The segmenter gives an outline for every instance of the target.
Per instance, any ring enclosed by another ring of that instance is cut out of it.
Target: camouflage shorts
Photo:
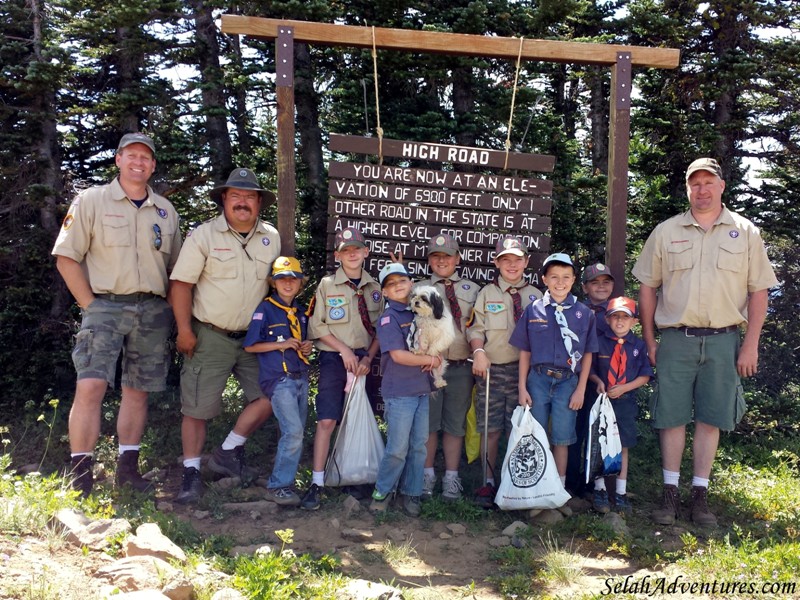
[[[489,404],[488,427],[489,432],[505,431],[509,435],[511,431],[511,417],[519,402],[519,367],[518,362],[504,364],[493,364],[490,369],[489,390]],[[476,406],[477,428],[480,433],[484,433],[484,414],[486,398],[486,380],[482,378],[476,378],[477,382],[475,400]]]
[[[170,362],[170,349],[169,338],[173,325],[173,314],[171,308],[164,299],[154,298],[135,303],[123,303],[97,298],[83,311],[80,331],[76,335],[72,356],[78,379],[92,378],[106,380],[110,386],[114,385],[118,357],[122,350],[122,386],[149,392],[163,391],[166,387],[166,378]]]

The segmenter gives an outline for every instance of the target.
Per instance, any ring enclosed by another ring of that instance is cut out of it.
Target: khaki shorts
[[[122,350],[122,386],[149,392],[158,392],[166,389],[166,378],[171,358],[169,339],[174,321],[171,308],[163,298],[152,298],[138,302],[124,303],[97,298],[82,312],[81,329],[76,335],[72,356],[78,379],[102,379],[114,386],[118,356]]]
[[[429,433],[434,433],[441,430],[456,437],[464,437],[466,429],[466,414],[471,404],[472,394],[475,379],[472,373],[472,364],[466,362],[462,364],[450,364],[445,375],[447,386],[430,394],[429,411]]]
[[[515,408],[519,405],[519,361],[511,363],[503,364],[492,364],[490,368],[489,395],[489,411],[488,426],[489,432],[505,431],[509,435],[511,431],[511,417]],[[479,433],[484,433],[484,415],[486,396],[486,379],[477,377],[476,402],[477,428]]]
[[[728,431],[733,430],[742,417],[746,408],[739,376],[736,367],[739,345],[739,333],[735,332],[707,336],[687,337],[684,332],[676,329],[663,329],[656,359],[657,385],[650,399],[650,410],[656,430],[683,426],[694,420]]]
[[[198,419],[208,420],[220,414],[222,409],[222,395],[230,375],[233,374],[239,383],[248,402],[252,401],[263,396],[259,383],[259,368],[257,354],[245,352],[242,346],[242,340],[233,339],[193,322],[192,327],[198,341],[192,358],[185,357],[181,373],[181,392],[182,414]]]

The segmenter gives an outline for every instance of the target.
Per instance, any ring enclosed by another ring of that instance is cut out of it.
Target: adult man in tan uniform
[[[237,378],[248,402],[222,446],[216,449],[209,462],[209,468],[219,474],[249,478],[253,475],[244,465],[244,442],[272,413],[271,403],[261,392],[258,375],[259,370],[257,356],[243,351],[242,343],[255,309],[267,294],[272,263],[280,254],[280,239],[276,228],[258,217],[264,203],[274,201],[274,194],[261,188],[254,173],[250,169],[236,168],[225,184],[213,189],[210,196],[223,208],[221,215],[204,223],[189,234],[171,276],[170,297],[178,330],[177,349],[185,355],[181,374],[182,434],[184,472],[181,490],[176,497],[176,503],[193,503],[201,493],[200,460],[206,434],[206,421],[221,413],[222,395],[231,372]]]
[[[166,301],[168,278],[181,246],[178,215],[170,202],[155,193],[147,184],[156,167],[155,148],[152,139],[140,132],[122,136],[115,159],[119,174],[110,184],[87,189],[76,197],[69,209],[52,252],[57,258],[57,267],[82,311],[82,322],[72,354],[77,373],[76,392],[69,419],[69,435],[72,460],[73,486],[87,496],[93,487],[92,454],[99,436],[102,403],[108,384],[113,386],[119,352],[123,351],[122,393],[117,425],[119,444],[118,485],[129,484],[139,491],[148,491],[152,486],[138,474],[139,446],[146,422],[148,393],[165,390],[170,357],[168,339],[173,323],[172,312]]]
[[[694,419],[693,472],[691,499],[691,519],[700,525],[715,525],[716,519],[707,506],[708,483],[718,444],[720,430],[733,430],[745,409],[739,377],[753,376],[757,370],[759,336],[767,313],[768,289],[778,284],[768,258],[759,231],[751,222],[726,208],[721,199],[725,186],[720,166],[715,159],[699,158],[687,168],[686,181],[690,210],[661,223],[651,234],[633,270],[640,283],[640,315],[644,340],[658,376],[658,388],[650,403],[655,426],[659,430],[664,480],[663,506],[652,513],[655,523],[670,525],[680,516],[678,477],[685,444],[685,425]],[[740,348],[739,325],[746,327]],[[656,340],[656,327],[661,331],[660,346]]]

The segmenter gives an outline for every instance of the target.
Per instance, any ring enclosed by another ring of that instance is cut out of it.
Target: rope
[[[524,37],[521,37],[519,47],[518,56],[516,64],[516,70],[513,89],[510,113],[507,131],[507,137],[505,143],[505,149],[506,149],[504,166],[503,169],[507,169],[510,149],[511,147],[511,142],[512,124],[515,106],[515,100],[521,64],[521,56],[523,47]]]
[[[379,144],[378,145],[379,165],[382,165],[383,158],[382,153],[383,130],[381,126],[379,101],[378,92],[377,52],[376,49],[375,26],[372,26],[372,44],[373,72],[375,93],[376,115],[376,122],[377,120],[376,130],[378,137]]]

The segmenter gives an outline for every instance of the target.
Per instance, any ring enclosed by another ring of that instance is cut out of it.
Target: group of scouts
[[[630,331],[639,317],[635,301],[625,297],[611,298],[615,278],[602,263],[585,267],[581,280],[585,304],[572,295],[577,273],[571,257],[560,252],[546,257],[540,273],[544,294],[524,279],[530,256],[520,239],[509,235],[498,239],[494,261],[498,274],[484,287],[458,276],[458,241],[445,234],[434,236],[427,245],[431,278],[415,284],[401,261],[385,264],[376,281],[364,268],[369,245],[357,227],[346,228],[336,233],[334,251],[339,268],[320,282],[308,310],[296,300],[308,278],[297,258],[281,255],[279,232],[259,217],[260,210],[275,198],[248,168],[236,168],[225,183],[210,192],[221,214],[191,231],[182,244],[175,208],[147,184],[156,167],[155,146],[151,138],[136,132],[122,137],[115,158],[120,173],[110,184],[82,191],[71,205],[54,248],[58,268],[84,314],[73,352],[78,383],[68,425],[74,486],[87,496],[93,487],[93,451],[99,436],[101,405],[107,386],[114,384],[118,355],[122,353],[122,396],[117,425],[119,448],[118,484],[148,492],[153,484],[138,473],[139,448],[146,421],[148,392],[164,391],[173,321],[177,326],[177,348],[184,356],[181,378],[183,477],[176,503],[195,503],[202,494],[201,459],[208,421],[221,413],[223,392],[231,374],[237,379],[247,401],[232,430],[207,461],[210,471],[251,481],[258,471],[245,463],[244,442],[274,413],[281,432],[266,494],[276,504],[317,510],[323,497],[325,469],[333,431],[342,418],[346,391],[354,378],[366,375],[379,351],[388,439],[369,507],[382,513],[396,493],[403,511],[418,517],[421,503],[440,489],[433,462],[441,439],[445,471],[441,481],[441,497],[448,502],[462,498],[463,488],[459,473],[467,414],[474,391],[481,407],[485,399],[488,418],[477,420],[487,459],[486,479],[475,493],[476,502],[491,507],[499,482],[497,457],[500,438],[511,431],[511,414],[518,405],[528,406],[548,433],[560,479],[574,494],[584,494],[582,466],[589,406],[600,391],[612,398],[624,448],[622,470],[611,491],[600,477],[590,492],[596,511],[631,511],[627,493],[628,449],[636,444],[637,403],[634,392],[653,378],[652,349]],[[410,340],[414,317],[408,305],[414,285],[434,285],[447,301],[457,331],[456,340],[442,357],[414,354]],[[311,484],[301,497],[294,489],[308,409],[309,360],[316,349],[319,369]],[[447,360],[446,388],[434,388],[430,371]],[[655,330],[650,303],[642,326],[646,336]],[[654,274],[647,281],[661,286]],[[699,333],[712,337],[717,329]]]

